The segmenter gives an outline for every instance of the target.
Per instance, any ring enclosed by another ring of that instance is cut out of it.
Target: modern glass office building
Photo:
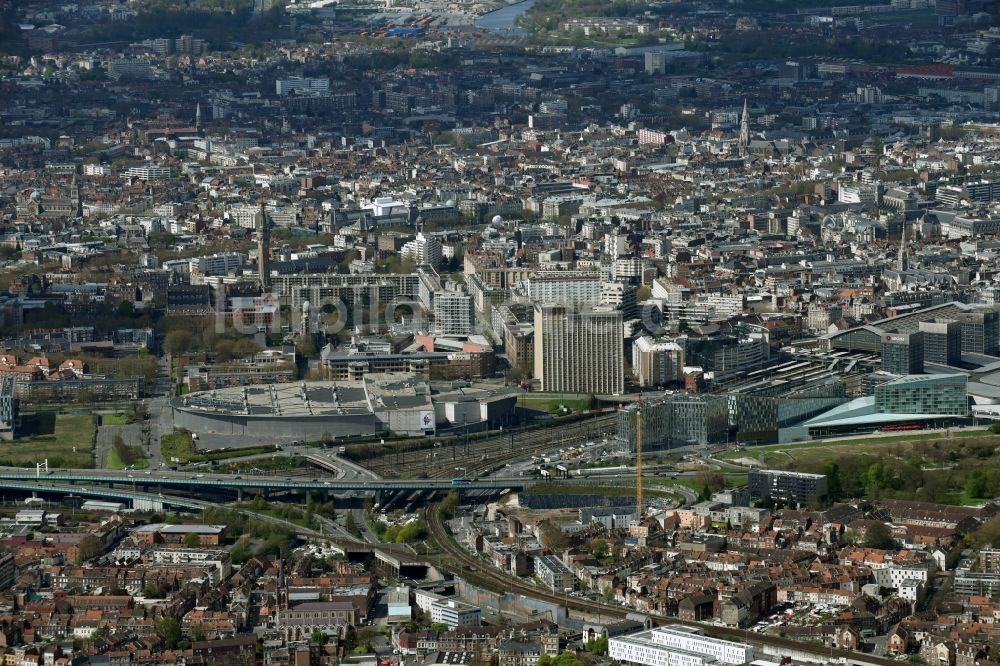
[[[813,436],[865,432],[881,427],[891,426],[944,427],[953,423],[958,418],[966,417],[969,413],[966,376],[961,374],[943,375],[910,375],[896,378],[874,386],[874,395],[858,398],[810,419],[802,424],[808,434]]]
[[[917,375],[905,376],[875,387],[875,406],[878,413],[895,414],[929,414],[964,416],[968,416],[967,376],[958,374],[952,375]]]
[[[640,409],[642,414],[643,449],[647,451],[721,442],[726,440],[729,428],[728,401],[725,396],[676,394],[669,396],[654,404],[639,406],[633,405],[619,412],[617,433],[623,452],[635,452],[637,419]]]
[[[922,374],[924,370],[924,341],[922,332],[917,331],[913,333],[885,333],[882,338],[882,370],[896,375]]]
[[[775,439],[779,429],[789,427],[848,401],[846,385],[842,379],[828,378],[817,383],[799,387],[773,386],[744,393],[736,392],[729,395],[730,422],[737,426],[737,439],[742,440],[766,440]]]

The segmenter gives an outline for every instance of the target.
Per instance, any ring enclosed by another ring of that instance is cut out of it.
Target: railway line
[[[359,463],[382,477],[418,476],[423,475],[429,478],[450,478],[455,476],[455,467],[465,468],[463,475],[473,477],[508,462],[561,446],[570,446],[600,438],[614,431],[617,420],[616,414],[608,414],[560,427],[538,429],[500,434],[475,441],[413,451],[391,453]]]
[[[426,512],[430,537],[444,552],[460,564],[460,575],[474,583],[484,583],[494,589],[506,590],[564,606],[571,610],[623,619],[633,610],[575,597],[569,597],[544,590],[513,577],[507,576],[474,557],[452,539],[442,522],[436,505],[431,505]],[[699,625],[706,635],[726,640],[744,642],[765,646],[789,653],[813,653],[821,663],[840,663],[862,666],[882,666],[899,665],[895,660],[838,649],[816,646],[785,638],[760,634],[748,635],[746,631],[704,623],[680,621],[676,618],[646,613],[656,625]]]

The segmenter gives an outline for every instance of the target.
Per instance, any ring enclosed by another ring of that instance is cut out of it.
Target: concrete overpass
[[[171,506],[177,508],[199,511],[212,506],[219,506],[215,503],[202,501],[192,499],[119,489],[112,489],[88,487],[72,485],[53,485],[52,483],[11,481],[3,483],[4,490],[15,490],[34,493],[41,493],[61,495],[77,495],[116,500],[125,500],[133,503],[133,505],[147,503],[152,509],[160,510],[156,507]]]
[[[206,489],[226,489],[235,490],[318,492],[439,491],[446,492],[450,489],[499,491],[508,489],[521,490],[535,482],[531,478],[495,478],[463,480],[462,484],[456,484],[451,480],[414,479],[398,480],[370,479],[349,481],[324,479],[294,480],[290,477],[255,476],[251,477],[218,474],[153,472],[126,472],[107,470],[52,470],[40,473],[22,468],[0,468],[0,480],[24,483],[54,482],[75,484],[122,485],[163,488]]]

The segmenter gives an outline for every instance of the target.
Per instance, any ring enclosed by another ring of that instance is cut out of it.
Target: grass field
[[[722,460],[752,459],[765,466],[777,466],[782,467],[818,464],[837,459],[846,454],[859,454],[863,453],[878,454],[885,453],[915,444],[934,441],[947,441],[949,437],[947,433],[925,433],[927,434],[861,438],[838,440],[818,440],[805,442],[749,447],[741,451],[731,451],[715,456]],[[993,435],[984,429],[972,431],[957,431],[952,434],[953,438],[971,441],[990,441],[1000,444],[1000,435]]]
[[[129,418],[124,413],[115,413],[111,414],[105,414],[101,415],[101,426],[121,425],[125,425],[129,423]]]
[[[76,468],[94,468],[94,451],[97,420],[93,415],[79,415],[57,414],[53,412],[40,412],[33,414],[25,414],[22,418],[25,430],[33,434],[27,438],[4,444],[0,451],[0,465],[30,467],[47,459],[51,467]]]

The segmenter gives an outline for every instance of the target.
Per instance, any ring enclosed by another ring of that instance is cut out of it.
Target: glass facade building
[[[678,394],[667,397],[660,402],[640,407],[633,405],[619,412],[617,433],[622,451],[628,453],[635,452],[637,419],[640,409],[642,414],[643,451],[663,450],[685,446],[722,442],[726,440],[729,428],[728,399],[724,396],[712,395],[696,396]]]
[[[798,387],[793,389],[783,385],[771,386],[749,393],[734,393],[729,396],[730,422],[737,426],[737,440],[775,439],[779,429],[791,426],[847,402],[848,398],[845,382],[838,378],[830,378],[821,383]]]
[[[956,321],[919,322],[919,331],[923,335],[924,353],[924,362],[957,366],[961,361],[962,347],[961,343],[962,337],[961,324]]]
[[[924,341],[923,334],[919,331],[912,333],[887,333],[882,336],[882,370],[894,374],[900,375],[921,374],[924,370]]]
[[[994,356],[1000,355],[1000,313],[994,310],[986,310],[961,314],[956,317],[961,326],[961,349],[963,353],[976,353]]]
[[[927,375],[902,377],[875,387],[875,408],[878,413],[895,414],[911,414],[968,416],[967,376],[958,374],[957,375]]]

